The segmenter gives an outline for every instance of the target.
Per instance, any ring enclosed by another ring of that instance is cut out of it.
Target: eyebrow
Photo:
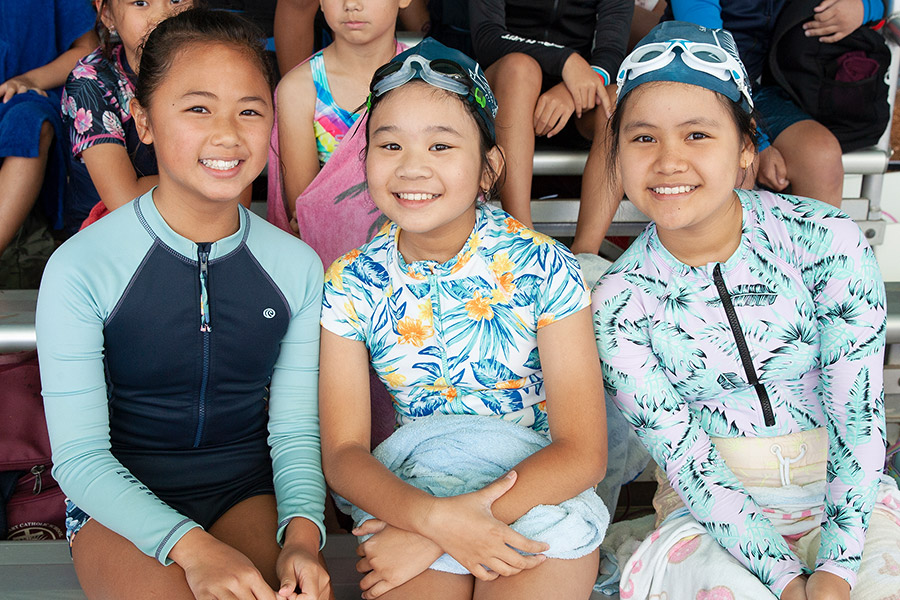
[[[721,123],[717,120],[703,117],[699,117],[694,119],[690,119],[678,124],[677,127],[693,126],[712,127],[718,127]],[[660,126],[655,124],[643,121],[634,121],[626,124],[623,128],[624,131],[630,131],[636,129],[660,129]]]
[[[211,92],[198,90],[190,91],[184,94],[181,98],[187,98],[197,96],[214,100],[218,99],[217,95]],[[245,96],[238,101],[241,102],[258,102],[266,104],[266,100],[258,96]]]

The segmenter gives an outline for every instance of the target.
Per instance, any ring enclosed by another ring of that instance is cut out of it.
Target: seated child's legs
[[[459,575],[428,569],[409,581],[379,596],[379,600],[417,600],[425,598],[432,600],[472,600],[475,578],[470,575]]]
[[[73,561],[79,581],[88,598],[112,598],[122,600],[147,598],[147,590],[153,589],[159,598],[193,600],[194,596],[187,584],[183,570],[176,564],[165,567],[154,558],[146,555],[129,541],[91,519],[85,523],[72,539]],[[232,507],[209,528],[209,533],[236,549],[250,559],[273,589],[278,585],[275,569],[275,562],[280,550],[275,540],[277,514],[274,495],[262,495],[249,498]]]
[[[501,191],[502,207],[528,227],[532,225],[530,207],[535,138],[533,120],[536,103],[540,95],[543,76],[541,69],[536,60],[522,53],[511,53],[498,60],[486,70],[485,74],[498,102],[498,110],[495,124],[498,142],[503,149],[506,160],[506,172]]]
[[[54,129],[48,122],[44,122],[40,130],[39,155],[32,158],[13,156],[0,158],[0,255],[5,250],[32,208],[41,190],[50,149],[54,136]]]
[[[582,179],[582,188],[575,237],[571,248],[573,253],[582,253],[597,254],[624,193],[619,184],[611,185],[608,176],[608,120],[601,105],[577,121],[578,128],[585,136],[591,138],[592,142]],[[617,88],[614,82],[605,88],[609,98],[615,100]],[[582,131],[583,123],[592,125],[592,131]]]
[[[787,178],[790,183],[790,190],[793,194],[817,199],[839,207],[841,202],[843,181],[842,152],[838,141],[832,133],[797,106],[780,87],[769,86],[761,89],[754,95],[754,100],[764,122],[764,128],[774,146],[783,156],[787,169]]]
[[[475,587],[474,600],[502,600],[510,598],[557,598],[561,600],[587,600],[590,596],[597,577],[599,565],[599,549],[581,558],[571,560],[549,559],[537,567],[523,571],[511,577],[501,577],[489,582],[476,580]]]

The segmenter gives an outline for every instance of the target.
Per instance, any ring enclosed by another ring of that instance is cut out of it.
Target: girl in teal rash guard
[[[88,598],[246,599],[329,598],[330,587],[317,553],[323,543],[324,480],[321,473],[316,394],[322,267],[310,248],[239,206],[240,195],[262,170],[273,119],[271,83],[259,33],[235,15],[194,9],[161,22],[145,42],[132,112],[142,142],[154,145],[159,167],[159,185],[73,237],[51,257],[39,292],[36,324],[44,398],[56,477],[68,497],[67,526],[76,572]]]
[[[873,252],[852,219],[822,202],[785,195],[732,189],[755,157],[753,111],[747,80],[729,33],[675,21],[658,25],[625,60],[619,72],[620,95],[613,122],[615,165],[627,195],[652,222],[592,291],[595,326],[607,390],[658,463],[660,484],[654,503],[660,525],[623,567],[622,598],[852,598],[881,600],[900,590],[900,496],[893,481],[881,478],[885,446],[882,375],[885,317],[885,293]]]

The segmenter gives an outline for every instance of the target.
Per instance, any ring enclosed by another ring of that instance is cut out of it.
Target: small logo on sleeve
[[[275,317],[276,315],[276,311],[272,308],[266,308],[262,311],[262,315],[267,319],[271,319]]]

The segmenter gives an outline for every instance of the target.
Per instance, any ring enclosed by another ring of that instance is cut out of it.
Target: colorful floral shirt
[[[112,50],[111,60],[103,58],[102,48],[97,49],[79,61],[68,78],[62,98],[62,113],[64,122],[68,127],[73,156],[80,159],[81,153],[88,148],[100,143],[115,143],[126,147],[142,176],[156,174],[156,163],[151,149],[139,141],[130,113],[130,102],[134,95],[136,77],[127,62],[122,44],[118,44]]]
[[[770,437],[824,427],[830,436],[824,514],[816,568],[832,572],[854,584],[884,460],[883,361],[885,322],[885,292],[874,254],[855,223],[839,211],[817,201],[765,192],[737,191],[744,209],[741,245],[727,261],[693,268],[682,264],[663,247],[652,223],[598,283],[593,293],[594,318],[606,388],[691,511],[717,541],[777,595],[804,567],[721,458],[709,437]],[[750,365],[742,361],[739,337],[744,339]]]
[[[322,325],[331,332],[366,344],[373,366],[393,397],[398,424],[433,414],[479,414],[509,419],[544,433],[548,432],[543,379],[536,338],[538,329],[589,306],[589,297],[576,259],[560,244],[542,234],[530,230],[501,210],[479,203],[474,230],[457,256],[442,264],[430,260],[407,264],[397,248],[398,226],[389,222],[371,242],[333,262],[326,275]]]

